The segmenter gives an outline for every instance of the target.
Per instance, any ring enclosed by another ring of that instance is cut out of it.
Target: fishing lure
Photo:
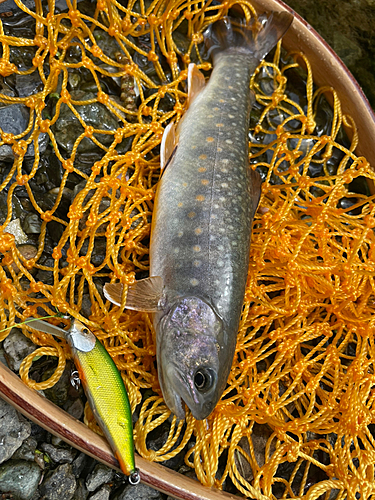
[[[132,420],[132,414],[127,392],[120,374],[115,364],[104,347],[87,327],[77,319],[72,319],[70,328],[66,330],[41,320],[34,319],[31,326],[35,329],[67,340],[72,351],[74,362],[91,409],[100,427],[114,452],[123,473],[128,476],[130,483],[134,485],[140,483],[140,474],[135,465]]]

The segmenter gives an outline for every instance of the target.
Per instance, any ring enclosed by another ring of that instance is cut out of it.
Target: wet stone
[[[81,477],[77,482],[77,487],[73,497],[73,500],[86,500],[88,497],[89,493],[85,485],[85,483],[83,479]]]
[[[114,470],[102,464],[97,464],[94,469],[89,475],[86,480],[86,486],[88,491],[92,492],[104,484],[109,482],[113,480],[115,474]]]
[[[84,130],[79,121],[66,104],[61,105],[59,117],[54,127],[54,131],[55,137],[59,145],[69,152],[71,152],[76,139],[81,135]],[[105,106],[100,103],[93,103],[84,105],[74,106],[87,126],[91,126],[97,129],[108,131],[116,131],[118,127],[118,119]],[[90,152],[98,147],[89,138],[85,137],[80,143],[77,150],[78,153]],[[96,94],[79,91],[71,91],[71,98],[76,101],[84,100],[88,100],[96,98]],[[106,145],[110,145],[113,141],[113,135],[98,134],[94,134],[97,140]]]
[[[22,445],[23,441],[30,436],[31,428],[30,423],[10,405],[4,401],[0,399],[0,463],[1,463],[9,459],[18,448]]]
[[[20,11],[19,7],[15,4],[14,0],[8,0],[8,1],[1,4],[0,5],[0,12],[6,12],[11,10],[20,12]],[[33,9],[33,6],[35,9],[35,4],[34,0],[24,0],[23,3],[28,9]]]
[[[31,340],[24,336],[22,332],[17,328],[13,328],[3,343],[3,346],[8,365],[11,370],[18,372],[21,363],[23,359],[34,351],[36,347]]]
[[[8,203],[7,197],[7,193],[2,191],[0,194],[0,223],[3,224],[7,218],[8,210],[7,201]],[[12,215],[15,215],[19,208],[22,212],[22,204],[21,207],[17,197],[14,194],[12,197]],[[9,169],[7,168],[5,169],[1,169],[0,180],[3,181],[6,175],[9,174]],[[12,182],[14,178],[13,176]]]
[[[234,460],[237,468],[240,474],[246,481],[250,482],[254,479],[252,468],[250,464],[243,454],[236,450],[234,456]],[[247,437],[243,436],[237,445],[250,456],[250,449]]]
[[[118,43],[114,37],[109,35],[106,31],[100,30],[94,30],[94,36],[97,44],[102,50],[106,55],[108,57],[116,61],[116,53],[121,50],[121,48]],[[97,58],[92,57],[96,64],[102,65],[106,63]]]
[[[19,218],[13,220],[8,224],[4,230],[5,233],[8,233],[13,235],[15,239],[15,241],[17,245],[21,244],[25,244],[27,241],[27,236],[22,229],[21,223]]]
[[[60,446],[64,444],[65,442],[58,436],[52,435],[51,437],[51,441],[52,445],[56,446]]]
[[[105,256],[106,254],[106,250],[107,240],[103,238],[96,238],[96,239],[93,251],[91,255],[91,260],[90,258],[91,263],[95,266],[98,266],[102,264]]]
[[[91,314],[91,305],[92,307],[91,301],[89,295],[85,294],[82,300],[81,313],[84,316],[88,318]]]
[[[47,436],[47,431],[35,423],[31,422],[30,421],[31,427],[31,437],[35,439],[37,442],[41,442],[46,440]]]
[[[9,460],[0,467],[0,492],[12,494],[14,498],[21,500],[30,500],[36,492],[41,476],[42,472],[36,463],[22,460]]]
[[[36,214],[28,214],[25,218],[25,219],[22,226],[23,226],[23,230],[28,234],[40,234],[42,221],[41,221],[40,217]]]
[[[58,381],[54,386],[50,388],[45,390],[45,394],[48,399],[60,407],[64,405],[67,401],[69,396],[70,385],[70,376],[72,364],[68,362],[62,375]],[[55,369],[52,368],[45,371],[42,378],[43,380],[47,380],[54,373]]]
[[[13,455],[11,459],[17,459],[21,460],[34,461],[35,457],[35,452],[37,445],[37,440],[31,437],[28,437],[16,451]]]
[[[0,346],[0,362],[6,365],[7,367],[7,361],[5,356],[5,352],[2,346]]]
[[[26,75],[15,75],[15,86],[18,93],[19,97],[28,97],[39,92],[43,89],[43,84],[40,78],[38,71],[34,71],[33,73]]]
[[[41,499],[41,495],[40,494],[39,489],[37,489],[34,494],[31,498],[30,500],[39,500]]]
[[[79,397],[73,401],[69,401],[64,405],[64,409],[71,415],[78,420],[82,418],[84,411],[84,406],[82,401]],[[81,313],[83,310],[83,308],[81,308]]]
[[[113,497],[113,500],[163,500],[163,495],[158,491],[144,484],[140,483],[137,485],[128,485],[119,493]]]
[[[179,473],[185,476],[195,480],[198,481],[195,470],[188,466],[184,464],[178,470]]]
[[[78,478],[82,473],[84,469],[88,466],[89,462],[93,462],[93,459],[89,457],[85,454],[81,452],[73,462],[72,465],[72,471],[74,475]]]
[[[44,452],[48,454],[52,461],[56,463],[72,463],[75,457],[76,453],[74,449],[70,448],[69,449],[63,448],[59,448],[47,443],[42,443],[41,448]]]
[[[111,494],[111,487],[108,485],[104,485],[95,493],[89,497],[89,500],[109,500],[110,492]]]
[[[34,258],[37,254],[38,249],[34,246],[29,244],[23,244],[18,246],[18,249],[23,257],[28,260]],[[12,265],[13,270],[17,273],[19,272],[19,268],[15,262],[13,262]]]
[[[46,465],[46,461],[49,460],[47,456],[38,450],[36,450],[34,459],[35,461],[35,463],[37,463],[41,470],[44,470]]]
[[[265,462],[265,451],[268,440],[273,432],[271,428],[266,424],[259,424],[255,423],[253,428],[252,439],[254,450],[254,454],[258,464],[261,468]],[[275,452],[274,442],[270,446],[270,453],[271,455]]]
[[[11,104],[13,105],[5,106],[0,108],[0,122],[2,125],[3,132],[18,135],[23,133],[27,128],[29,122],[30,116],[28,108],[21,104]],[[3,144],[5,145],[0,146],[0,161],[10,161],[15,159],[11,145]],[[45,132],[39,135],[39,152],[43,154],[46,149],[48,141],[48,136]],[[28,147],[25,158],[33,157],[35,153],[34,145],[32,142]],[[22,139],[27,140],[27,136]]]
[[[54,470],[47,474],[47,475],[40,487],[40,492],[44,500],[70,500],[73,498],[76,488],[76,480],[72,472],[71,464],[62,464]]]

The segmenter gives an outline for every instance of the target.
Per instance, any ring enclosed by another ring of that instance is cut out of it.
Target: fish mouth
[[[186,415],[184,406],[186,402],[180,394],[182,388],[188,387],[189,385],[186,379],[175,365],[169,365],[165,374],[162,367],[159,371],[159,383],[160,383],[164,399],[168,407],[171,411],[180,420],[184,420]]]

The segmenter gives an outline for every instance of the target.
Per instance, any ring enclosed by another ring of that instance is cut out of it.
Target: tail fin
[[[293,15],[285,11],[280,13],[272,12],[268,16],[260,16],[258,23],[253,22],[246,24],[236,19],[226,17],[209,26],[204,33],[205,42],[209,50],[209,54],[214,56],[220,52],[228,49],[232,51],[239,50],[243,53],[245,51],[249,53],[260,61],[276,44],[289,28],[293,20]]]

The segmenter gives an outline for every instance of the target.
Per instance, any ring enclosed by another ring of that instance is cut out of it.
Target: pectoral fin
[[[158,276],[154,276],[138,281],[132,285],[130,285],[128,289],[125,307],[128,309],[146,312],[155,312],[162,309],[163,295],[163,282],[162,278]],[[119,306],[121,305],[123,289],[123,285],[119,283],[114,284],[108,283],[103,288],[104,295],[109,301]]]
[[[194,63],[190,63],[188,69],[188,100],[187,102],[189,107],[199,94],[203,90],[205,86],[205,78],[203,74],[197,67]]]
[[[171,160],[176,148],[177,143],[176,134],[176,129],[175,124],[172,122],[167,125],[164,131],[160,148],[160,167],[162,172]]]

